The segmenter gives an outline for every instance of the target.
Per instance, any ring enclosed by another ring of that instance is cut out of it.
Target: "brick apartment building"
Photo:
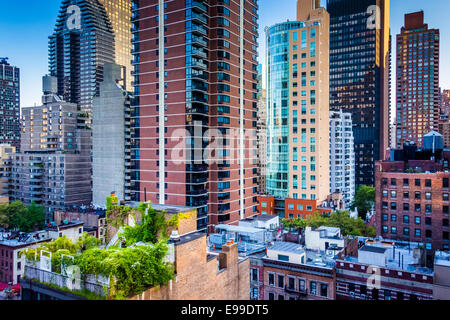
[[[398,149],[407,141],[413,141],[421,148],[423,136],[431,130],[438,130],[438,124],[440,116],[439,74],[440,48],[440,29],[431,29],[424,21],[424,12],[420,11],[405,15],[404,25],[401,29],[401,33],[397,35],[397,51],[396,64],[397,68],[396,91],[396,140]]]
[[[405,145],[404,149],[392,151],[391,160],[376,162],[376,223],[377,235],[390,239],[406,241],[422,242],[427,252],[427,265],[429,266],[433,264],[432,250],[448,250],[450,241],[449,236],[450,177],[449,166],[450,152],[441,149],[434,152],[427,147],[418,152],[415,145]],[[423,144],[427,144],[427,139],[432,137],[425,136]],[[436,145],[442,143],[441,139]]]
[[[336,300],[429,300],[433,298],[433,270],[420,266],[425,264],[425,253],[418,243],[407,242],[381,241],[359,238],[355,238],[353,244],[345,252],[341,252],[336,260]]]
[[[49,236],[48,232],[36,232],[36,233],[24,235],[9,233],[0,233],[0,283],[4,283],[7,284],[11,282],[14,285],[18,284],[20,280],[20,276],[23,266],[18,254],[21,251],[28,248],[33,248],[51,240]]]
[[[190,0],[186,1],[135,0],[133,6],[133,42],[135,95],[138,99],[138,106],[133,116],[136,126],[133,141],[135,194],[132,200],[165,204],[195,207],[198,211],[198,229],[203,231],[217,224],[235,222],[243,218],[255,215],[257,186],[257,69],[258,7],[257,0],[235,1]],[[222,144],[226,147],[210,148],[215,151],[205,157],[209,143]],[[204,142],[203,137],[208,137],[208,143]],[[215,157],[218,161],[208,161]]]
[[[332,259],[323,259],[323,255],[309,250],[297,243],[277,241],[272,246],[267,248],[267,253],[257,253],[251,256],[250,261],[251,299],[256,300],[335,300],[335,281],[336,277],[335,272],[334,263]]]

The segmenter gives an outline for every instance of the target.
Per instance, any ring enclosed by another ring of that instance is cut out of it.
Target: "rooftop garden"
[[[174,266],[166,258],[169,251],[168,240],[169,229],[177,226],[182,216],[176,215],[167,220],[164,211],[154,210],[149,203],[142,203],[136,208],[117,205],[117,199],[113,197],[107,199],[107,222],[119,230],[117,243],[107,248],[102,248],[98,239],[85,234],[75,243],[64,236],[34,249],[25,250],[20,254],[25,254],[28,261],[35,262],[40,259],[40,254],[42,250],[52,253],[51,258],[52,272],[61,273],[66,266],[77,266],[80,270],[82,282],[94,276],[100,276],[109,280],[109,286],[105,287],[104,299],[112,299],[123,300],[139,294],[152,287],[166,285],[174,276]],[[126,221],[131,217],[140,223],[130,227]],[[86,296],[81,290],[73,293]],[[88,299],[95,298],[89,293]]]

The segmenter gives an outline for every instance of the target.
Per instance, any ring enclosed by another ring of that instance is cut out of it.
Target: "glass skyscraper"
[[[329,194],[329,54],[329,16],[324,8],[319,8],[319,2],[312,0],[299,0],[298,5],[298,21],[281,23],[268,28],[266,33],[267,51],[267,194],[280,199],[290,198],[303,200],[324,201]]]
[[[327,9],[331,17],[330,34],[330,108],[333,112],[341,110],[352,114],[353,132],[355,141],[356,165],[356,185],[374,185],[375,160],[383,159],[389,143],[389,93],[390,71],[389,0],[327,0]]]
[[[130,15],[124,16],[117,0],[62,0],[61,7],[54,33],[49,38],[49,64],[50,74],[58,78],[58,94],[63,97],[65,101],[78,104],[82,111],[91,114],[92,103],[94,95],[98,94],[99,84],[103,78],[102,67],[104,63],[114,63],[116,59],[116,45],[114,31],[114,27],[118,30],[124,30],[131,26],[131,4],[129,5]],[[118,45],[125,41],[126,36],[122,36],[120,32],[116,36]],[[124,23],[123,26],[116,21],[120,19],[128,19],[128,24]],[[131,62],[131,50],[128,58]],[[128,36],[131,40],[131,29]],[[120,61],[126,62],[124,58]],[[114,3],[115,7],[111,7]]]

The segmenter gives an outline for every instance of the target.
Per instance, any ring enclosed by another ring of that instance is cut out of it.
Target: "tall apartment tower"
[[[331,17],[330,34],[330,110],[335,111],[343,110],[352,114],[353,130],[355,142],[356,164],[356,185],[374,185],[375,161],[383,159],[389,144],[389,107],[390,51],[389,16],[390,0],[327,0],[327,9]]]
[[[338,111],[330,111],[330,185],[331,193],[342,193],[346,208],[349,208],[354,198],[355,192],[355,162],[354,143],[352,119],[352,115],[349,113],[345,113],[342,110]]]
[[[135,113],[136,125],[132,142],[135,146],[134,178],[137,182],[135,200],[150,200],[155,203],[195,207],[198,211],[198,227],[200,231],[219,223],[231,223],[245,217],[256,215],[257,169],[257,67],[258,9],[257,0],[220,0],[188,0],[184,1],[136,0],[133,5],[133,46],[135,70],[135,95],[140,101]],[[224,143],[224,148],[214,145]],[[214,157],[225,161],[215,161]],[[206,154],[212,149],[211,155]]]
[[[280,23],[267,29],[267,110],[268,115],[267,136],[267,193],[277,198],[287,198],[324,201],[330,193],[329,160],[330,145],[329,134],[329,15],[325,9],[319,7],[321,1],[305,0],[298,0],[298,21]]]
[[[405,14],[405,23],[397,37],[397,83],[396,88],[397,110],[397,147],[401,148],[406,141],[414,141],[418,147],[422,146],[423,136],[433,130],[437,131],[440,114],[439,87],[439,29],[428,29],[428,24],[424,24],[424,11]]]
[[[123,71],[121,66],[114,64],[108,63],[104,65],[104,79],[100,86],[100,94],[94,98],[93,105],[93,121],[92,125],[93,153],[93,204],[95,207],[106,208],[106,199],[113,191],[120,200],[131,201],[130,191],[131,187],[131,118],[133,97],[125,88],[126,79],[123,78]]]
[[[131,88],[131,62],[132,58],[131,49],[131,0],[63,0],[61,6],[54,33],[49,38],[49,66],[50,74],[58,78],[58,95],[62,96],[65,101],[75,103],[80,106],[82,111],[92,114],[92,100],[99,90],[99,84],[103,78],[102,68],[104,63],[117,63],[127,68],[128,84]]]
[[[43,81],[43,104],[39,106],[22,108],[21,150],[10,157],[11,170],[10,179],[10,198],[21,201],[26,204],[36,203],[45,206],[49,214],[59,209],[66,210],[76,206],[88,205],[92,202],[91,179],[91,133],[89,128],[86,124],[86,118],[78,116],[77,105],[63,101],[56,93],[57,89],[57,81],[56,77],[44,76]]]
[[[20,147],[20,72],[19,68],[12,66],[7,62],[8,58],[0,58],[0,135],[0,144],[8,144],[18,148]]]

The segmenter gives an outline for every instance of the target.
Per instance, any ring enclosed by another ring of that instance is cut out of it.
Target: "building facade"
[[[322,255],[304,249],[295,243],[283,242],[275,242],[275,244],[267,249],[267,255],[262,258],[264,269],[264,276],[263,295],[261,300],[335,300],[335,269],[333,260],[323,260]]]
[[[260,64],[258,67],[258,120],[257,128],[258,132],[257,140],[258,146],[258,194],[265,194],[266,192],[267,181],[266,178],[267,174],[266,170],[267,160],[267,118],[266,101],[267,93],[265,87],[265,76],[263,71],[264,67]]]
[[[61,5],[54,32],[49,38],[49,73],[58,79],[58,89],[57,93],[64,101],[76,104],[85,112],[91,115],[93,97],[98,94],[99,84],[103,76],[102,65],[107,62],[115,63],[115,40],[112,20],[121,17],[127,19],[126,15],[108,15],[101,2],[115,4],[116,0],[103,1],[93,0],[62,0]]]
[[[93,128],[92,132],[93,150],[93,161],[92,165],[93,169],[93,206],[106,209],[106,199],[113,191],[120,200],[131,201],[131,179],[132,163],[131,144],[132,126],[131,121],[133,96],[123,88],[123,83],[127,81],[123,77],[123,71],[121,66],[108,63],[104,65],[104,80],[100,84],[100,91],[98,96],[93,99]]]
[[[401,151],[389,161],[381,161],[377,163],[376,169],[376,223],[377,235],[395,240],[422,242],[427,251],[427,264],[432,265],[433,250],[448,250],[450,242],[449,233],[449,183],[450,175],[448,171],[449,153],[441,151],[434,155],[431,151],[427,152],[416,152],[413,146],[413,150]],[[428,160],[434,156],[436,160]]]
[[[384,159],[385,152],[389,145],[389,113],[390,51],[389,20],[390,0],[327,0],[327,7],[330,17],[330,110],[337,111],[341,109],[352,114],[356,169],[356,185],[375,185],[375,160]]]
[[[4,144],[0,146],[0,203],[9,203],[9,181],[11,174],[11,157],[16,153],[16,148],[10,145]]]
[[[329,194],[329,80],[329,16],[325,9],[319,7],[318,1],[302,0],[298,2],[298,21],[281,23],[267,29],[266,35],[267,45],[267,118],[267,193],[281,199],[288,198],[324,201]]]
[[[22,108],[21,153],[16,153],[10,158],[11,172],[9,183],[9,189],[10,199],[19,200],[28,205],[33,202],[46,208],[49,214],[57,209],[90,204],[92,200],[91,179],[92,172],[91,163],[91,131],[85,123],[86,117],[79,117],[77,104],[64,102],[61,98],[55,94],[57,89],[56,78],[47,76],[43,78],[44,88],[43,105],[34,107]]]
[[[433,296],[433,269],[424,267],[424,253],[418,243],[408,242],[400,242],[387,240],[379,242],[372,239],[354,238],[357,245],[348,250],[341,252],[336,260],[336,300],[431,300]]]
[[[439,84],[439,58],[440,36],[438,29],[431,29],[424,22],[424,12],[421,11],[405,15],[405,23],[397,37],[397,79],[396,92],[397,148],[401,147],[406,141],[413,141],[421,148],[423,136],[433,130],[437,131],[440,117]]]
[[[220,223],[228,223],[254,215],[256,210],[257,174],[257,73],[258,4],[256,0],[246,1],[175,1],[137,0],[133,6],[134,27],[133,38],[135,95],[139,101],[134,119],[136,123],[134,152],[136,156],[134,163],[135,200],[150,200],[154,203],[188,206],[197,208],[199,231]]]
[[[345,113],[342,110],[338,111],[330,111],[330,189],[331,193],[342,193],[345,201],[346,208],[349,208],[354,198],[356,186],[355,177],[355,161],[354,142],[352,120],[352,113]]]
[[[7,62],[8,58],[0,58],[0,135],[0,144],[10,144],[16,148],[20,148],[20,69],[11,65]]]

